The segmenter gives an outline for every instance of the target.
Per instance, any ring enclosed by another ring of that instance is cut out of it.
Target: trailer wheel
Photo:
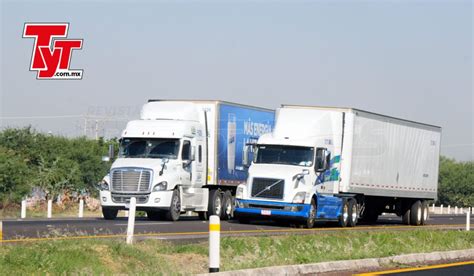
[[[406,225],[410,225],[410,218],[411,214],[410,207],[406,207],[408,208],[405,208],[402,214],[402,223]]]
[[[421,225],[426,225],[429,218],[429,207],[427,203],[427,201],[423,201],[422,204],[422,214]]]
[[[180,216],[181,208],[180,197],[179,190],[175,189],[173,192],[171,200],[171,205],[169,211],[166,212],[166,219],[172,221],[176,221],[178,220]]]
[[[234,203],[233,197],[230,191],[226,191],[222,196],[222,203],[223,201],[221,213],[220,215],[222,220],[228,220],[232,218],[234,209],[234,206],[233,201]]]
[[[102,207],[102,213],[105,220],[113,220],[117,217],[118,211],[118,209],[114,209],[105,207]]]
[[[347,200],[346,199],[342,199],[343,201],[341,208],[342,208],[340,217],[338,222],[340,227],[346,227],[348,223],[349,217],[349,205]]]
[[[349,199],[349,216],[347,225],[350,227],[355,227],[358,221],[358,217],[357,202],[355,199],[351,199],[350,201]]]
[[[306,221],[304,225],[306,229],[307,228],[310,229],[314,227],[315,222],[316,218],[316,211],[317,213],[316,204],[314,198],[311,201],[309,213],[309,216]]]
[[[208,217],[213,216],[211,215],[216,215],[220,217],[222,210],[222,197],[221,192],[218,188],[217,190],[210,190],[209,193],[208,213]]]
[[[423,214],[422,206],[421,202],[418,200],[412,204],[410,212],[410,221],[411,225],[417,226],[421,224],[422,218],[422,212]]]

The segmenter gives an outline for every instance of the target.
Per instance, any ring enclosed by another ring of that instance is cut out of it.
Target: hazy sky
[[[150,98],[219,99],[272,108],[276,108],[282,103],[357,107],[371,111],[443,126],[442,153],[461,160],[474,160],[474,113],[472,57],[473,47],[472,1],[238,1],[195,1],[163,2],[139,1],[64,1],[1,1],[1,56],[0,127],[30,125],[40,130],[71,136],[86,133],[92,137],[96,118],[101,117],[98,123],[99,135],[116,136],[129,118],[137,118],[140,106]],[[84,69],[84,79],[79,81],[36,80],[36,73],[29,70],[33,40],[21,38],[24,22],[70,22],[68,38],[84,38],[83,49],[72,53],[72,69]],[[89,116],[85,126],[84,114]]]

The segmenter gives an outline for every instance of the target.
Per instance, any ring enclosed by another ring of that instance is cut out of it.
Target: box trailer
[[[354,226],[360,218],[368,222],[374,222],[382,212],[395,213],[403,218],[404,223],[416,225],[425,224],[428,216],[427,202],[437,198],[439,156],[441,133],[440,127],[387,116],[352,108],[315,107],[284,105],[277,110],[275,127],[271,133],[261,136],[254,147],[255,157],[250,167],[247,184],[238,186],[235,215],[240,220],[245,221],[254,217],[280,219],[296,219],[311,227],[316,220],[338,220],[341,226]]]
[[[232,215],[236,186],[246,182],[248,167],[242,165],[243,152],[245,145],[256,141],[263,134],[271,131],[274,123],[274,111],[267,109],[219,101],[150,100],[142,108],[139,120],[129,121],[121,136],[119,155],[112,165],[109,174],[102,179],[100,196],[104,219],[115,219],[119,210],[127,209],[132,196],[137,198],[136,208],[147,212],[147,218],[177,220],[182,212],[195,211],[204,219],[210,215],[218,215],[225,220]]]

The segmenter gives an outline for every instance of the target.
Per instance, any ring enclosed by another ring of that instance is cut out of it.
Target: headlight
[[[306,196],[306,192],[298,192],[294,197],[292,202],[295,203],[304,203],[305,198]]]
[[[163,191],[167,189],[167,182],[165,181],[163,181],[159,183],[154,186],[153,191],[154,192],[159,191]]]
[[[99,187],[101,191],[108,191],[109,189],[109,184],[104,180],[103,180],[99,183]]]
[[[244,194],[244,187],[240,185],[237,187],[236,194],[236,198],[243,198]]]

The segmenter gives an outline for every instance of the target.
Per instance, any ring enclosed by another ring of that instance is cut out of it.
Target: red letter
[[[54,43],[54,48],[62,48],[62,52],[60,60],[59,68],[62,69],[69,69],[69,63],[71,55],[72,49],[80,49],[82,46],[82,40],[74,40],[70,39],[72,40],[55,40]]]
[[[29,23],[25,24],[23,37],[31,37],[35,38],[35,44],[32,57],[31,70],[45,69],[46,65],[43,61],[41,57],[40,51],[40,47],[50,47],[52,37],[66,37],[68,27],[68,23],[52,24],[40,24]]]
[[[44,59],[46,66],[45,70],[40,70],[38,74],[38,78],[49,78],[53,77],[57,70],[61,54],[61,49],[54,49],[52,53],[49,48],[50,47],[40,47],[39,49]]]

